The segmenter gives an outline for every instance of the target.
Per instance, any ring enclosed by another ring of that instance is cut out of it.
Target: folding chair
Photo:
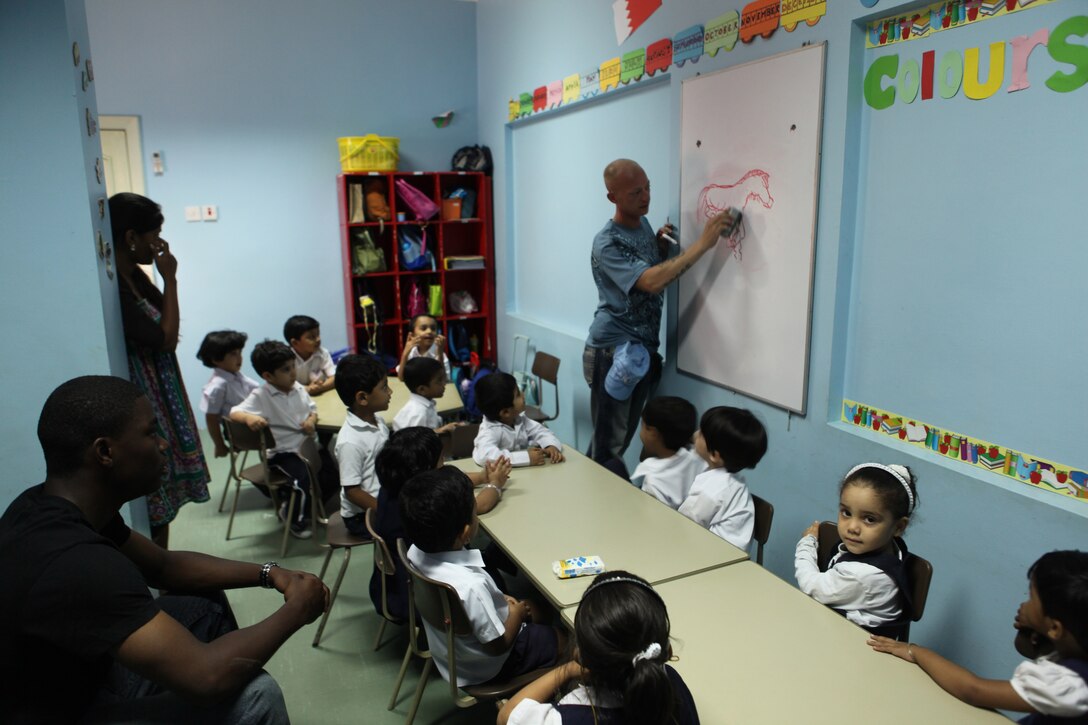
[[[768,540],[773,520],[774,506],[757,495],[752,496],[755,510],[753,539],[757,542],[757,553],[756,560],[758,564],[763,565],[763,553],[764,547]]]
[[[525,415],[529,418],[538,422],[544,422],[556,419],[559,414],[559,402],[557,382],[560,363],[558,358],[547,353],[536,351],[531,371],[537,379],[537,388],[540,399],[540,406],[526,406]],[[549,382],[553,390],[554,408],[554,413],[549,415],[543,411],[543,388],[542,381]]]
[[[494,701],[513,694],[551,669],[543,668],[503,681],[496,681],[458,688],[455,639],[459,636],[472,636],[472,629],[462,603],[455,589],[450,585],[428,578],[412,565],[408,558],[405,542],[401,538],[398,542],[398,553],[402,563],[410,574],[409,605],[410,621],[414,623],[417,613],[433,627],[444,633],[448,650],[449,691],[451,698],[459,708],[472,707],[480,701]],[[406,722],[410,725],[413,721],[434,662],[428,654]],[[459,694],[462,689],[466,695]]]
[[[323,580],[334,551],[338,549],[343,549],[344,555],[338,575],[330,594],[329,605],[322,618],[311,645],[316,647],[319,643],[335,602],[340,587],[350,561],[352,549],[357,546],[373,543],[372,539],[361,537],[351,533],[345,525],[340,512],[335,512],[328,518],[326,526],[326,544],[328,551],[324,560],[319,577]],[[369,520],[370,509],[366,513]]]
[[[909,553],[906,562],[907,573],[911,586],[911,609],[909,619],[895,634],[895,638],[901,641],[909,641],[910,622],[920,621],[924,612],[932,577],[933,568],[929,561],[913,553]],[[838,534],[837,527],[833,522],[825,521],[820,523],[819,529],[817,563],[820,570],[825,571],[841,540]]]
[[[373,555],[375,569],[381,572],[381,612],[382,620],[374,642],[373,650],[377,651],[380,647],[381,641],[386,625],[391,622],[395,624],[404,624],[404,620],[397,617],[390,612],[388,607],[386,578],[396,574],[395,562],[385,540],[376,532],[373,522],[374,509],[367,509],[365,516],[365,523],[374,543]]]
[[[229,470],[218,510],[222,514],[227,496],[233,482],[236,489],[241,486],[241,479],[238,474],[245,466],[249,451],[237,451],[230,436],[229,420],[221,417],[220,424],[224,440],[228,446]]]
[[[275,445],[271,431],[267,428],[256,431],[251,430],[247,425],[233,421],[228,421],[232,447],[240,453],[255,451],[259,457],[259,463],[239,471],[239,477],[256,485],[264,486],[273,491],[281,487],[290,491],[284,521],[280,557],[286,554],[290,523],[294,515],[298,492],[291,486],[291,482],[285,474],[269,465],[266,451]],[[317,472],[320,468],[320,458],[317,453],[316,443],[308,436],[298,454],[307,464],[310,481],[312,507],[311,514],[313,525],[318,522],[317,509],[323,510],[317,478]],[[240,489],[238,485],[235,492],[226,538],[230,539]]]

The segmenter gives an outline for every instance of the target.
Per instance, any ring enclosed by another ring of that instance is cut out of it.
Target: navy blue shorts
[[[552,626],[530,623],[526,623],[521,629],[501,670],[493,679],[504,680],[542,668],[555,666],[558,656],[558,634]]]

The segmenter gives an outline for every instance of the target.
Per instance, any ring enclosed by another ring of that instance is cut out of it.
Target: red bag
[[[402,179],[396,179],[395,184],[398,200],[414,215],[417,220],[424,221],[434,218],[439,212],[439,206],[425,194]]]
[[[413,280],[410,287],[407,303],[407,314],[409,318],[413,318],[419,315],[427,314],[427,309],[421,289],[417,281]]]

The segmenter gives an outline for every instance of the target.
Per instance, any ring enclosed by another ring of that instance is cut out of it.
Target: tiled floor
[[[367,590],[373,562],[370,545],[356,548],[319,647],[311,646],[318,622],[301,629],[279,650],[266,667],[283,689],[292,721],[298,725],[313,723],[403,723],[422,668],[417,658],[409,669],[393,712],[386,709],[408,640],[402,627],[387,625],[382,647],[376,652],[371,647],[381,619],[375,612]],[[312,540],[290,540],[286,557],[278,557],[282,531],[269,502],[248,484],[242,488],[231,540],[225,541],[230,502],[229,495],[224,513],[217,512],[227,469],[226,459],[210,459],[212,501],[184,506],[171,528],[170,548],[198,551],[228,558],[257,562],[277,560],[282,566],[319,573],[327,550],[321,547],[320,531]],[[460,711],[449,697],[446,683],[432,674],[414,722],[450,724],[494,722],[495,706],[485,703]],[[241,627],[251,624],[272,613],[283,602],[278,592],[254,588],[227,592]],[[335,551],[325,579],[331,588],[342,559],[342,553]],[[214,450],[205,437],[205,451]]]

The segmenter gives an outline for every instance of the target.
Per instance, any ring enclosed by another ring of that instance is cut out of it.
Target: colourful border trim
[[[840,420],[915,447],[923,448],[938,456],[958,460],[967,465],[983,469],[1040,489],[1088,502],[1088,474],[1083,470],[1032,456],[976,438],[919,422],[904,416],[844,398]]]
[[[866,45],[868,49],[877,48],[930,36],[934,33],[964,27],[1052,3],[1057,0],[944,0],[905,14],[886,17],[867,24]]]

